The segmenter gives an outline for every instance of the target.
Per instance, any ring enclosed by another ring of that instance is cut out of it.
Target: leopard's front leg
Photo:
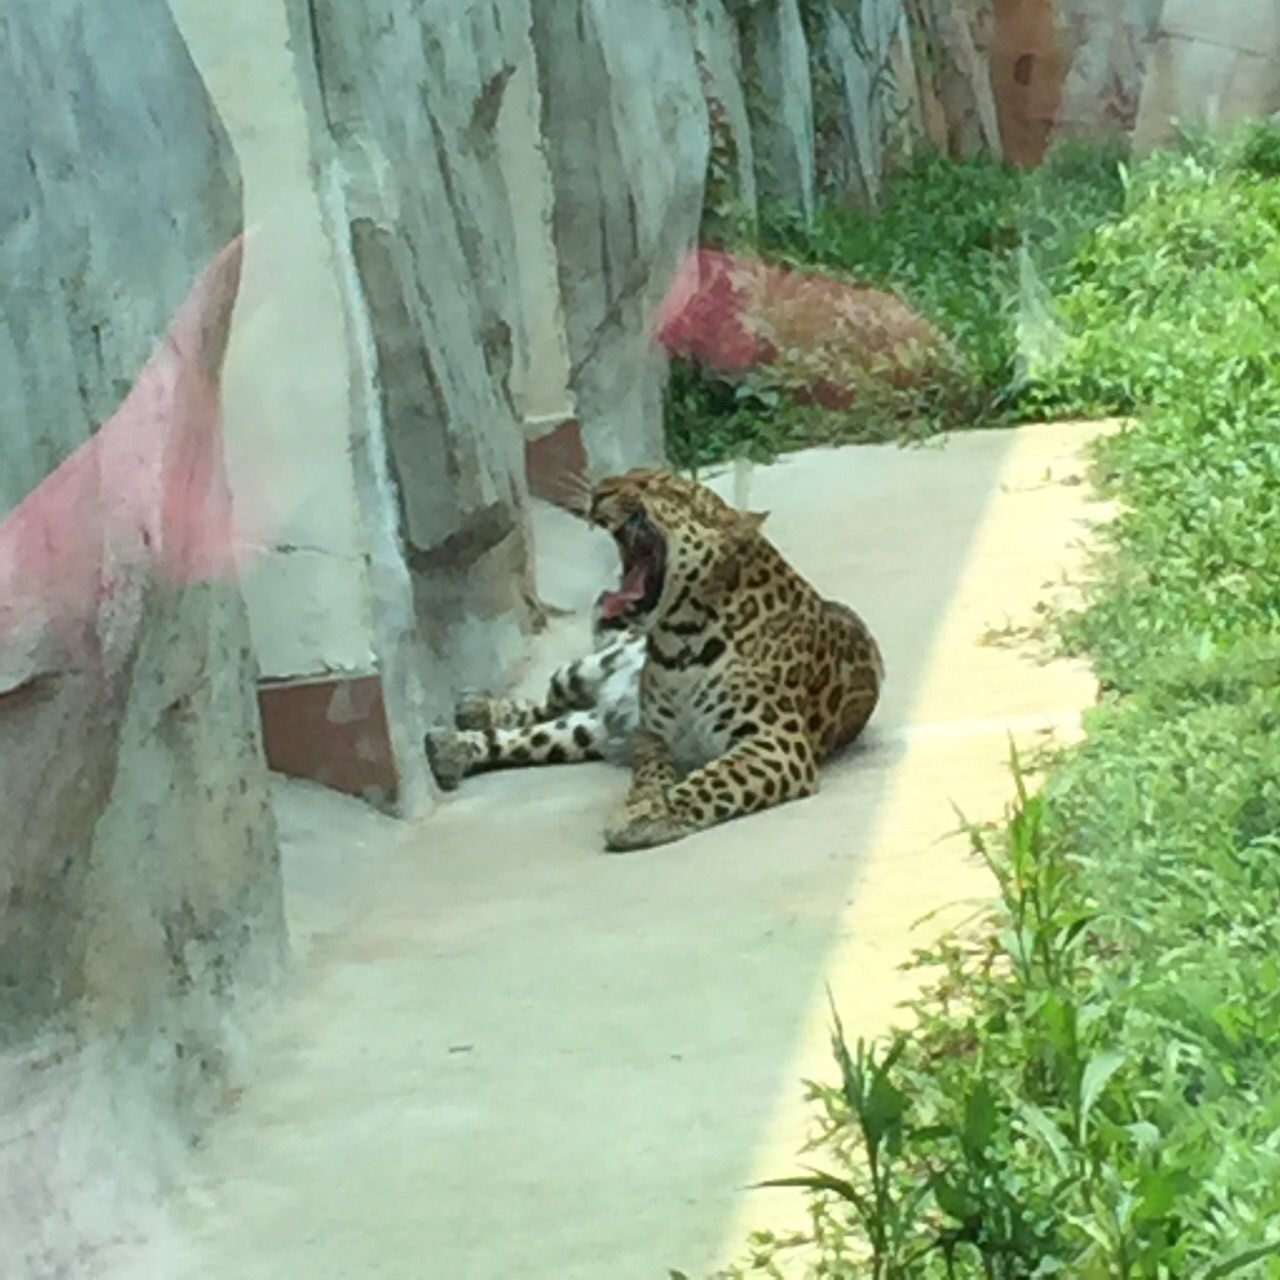
[[[666,842],[662,839],[652,838],[636,844],[643,832],[655,836],[664,829],[668,819],[667,793],[677,783],[677,772],[664,742],[650,730],[639,729],[634,737],[632,747],[632,780],[626,797],[606,827],[605,835],[606,849],[620,851]]]
[[[640,790],[638,777],[619,815],[606,831],[606,847],[612,851],[630,851],[671,842],[711,826],[815,793],[818,788],[818,764],[808,737],[759,732],[735,745],[731,750],[675,782],[673,770],[662,779],[660,795],[654,791],[653,772],[646,773],[647,786]]]
[[[465,776],[482,771],[505,768],[575,763],[599,759],[608,731],[594,711],[574,711],[551,721],[544,721],[521,727],[488,727],[481,729],[434,728],[425,735],[424,746],[433,773],[442,790],[454,790]]]

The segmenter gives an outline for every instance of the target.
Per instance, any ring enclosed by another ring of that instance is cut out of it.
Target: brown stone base
[[[397,800],[398,782],[380,679],[375,675],[260,684],[259,699],[265,750],[269,768],[291,777],[305,779],[366,800],[380,808],[391,809]]]

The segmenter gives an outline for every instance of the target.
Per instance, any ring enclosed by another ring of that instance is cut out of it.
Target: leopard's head
[[[603,593],[598,605],[602,617],[624,619],[628,625],[646,630],[692,593],[703,599],[719,590],[746,546],[757,538],[766,513],[739,511],[702,484],[661,470],[637,469],[601,480],[593,490],[589,519],[612,535],[618,547],[622,565],[622,582],[616,591]]]

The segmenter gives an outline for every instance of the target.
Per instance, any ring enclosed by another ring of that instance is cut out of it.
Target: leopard
[[[596,634],[609,636],[586,664],[557,674],[543,706],[486,698],[459,704],[457,736],[468,735],[464,769],[596,758],[623,758],[631,771],[628,790],[603,830],[605,850],[619,853],[664,846],[720,824],[816,794],[826,760],[861,736],[880,702],[886,671],[881,646],[864,620],[849,604],[826,598],[788,561],[762,530],[769,513],[737,508],[695,479],[657,468],[635,468],[597,482],[584,517],[613,537],[621,564],[621,583],[596,601]],[[433,766],[459,738],[438,739],[432,748]]]

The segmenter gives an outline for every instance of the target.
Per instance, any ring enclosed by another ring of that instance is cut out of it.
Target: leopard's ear
[[[739,520],[742,533],[753,534],[760,530],[770,515],[770,511],[740,511]]]

